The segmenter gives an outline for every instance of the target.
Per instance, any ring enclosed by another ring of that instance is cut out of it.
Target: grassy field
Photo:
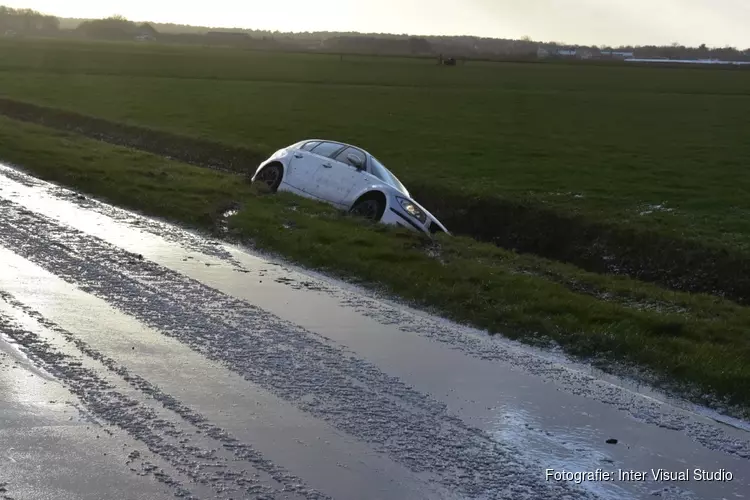
[[[750,253],[750,140],[750,70],[690,68],[671,69],[560,64],[526,64],[472,63],[456,68],[437,67],[432,60],[365,57],[263,53],[230,49],[129,44],[7,40],[0,42],[0,94],[45,105],[251,148],[264,154],[305,137],[322,136],[356,143],[370,150],[412,186],[431,185],[473,196],[528,200],[553,209],[612,223],[640,227]]]
[[[466,238],[442,237],[430,244],[414,233],[360,223],[325,206],[288,195],[264,195],[247,184],[242,176],[216,172],[74,135],[0,117],[0,159],[20,165],[39,177],[56,181],[118,204],[206,230],[215,228],[216,214],[233,201],[243,206],[239,214],[229,220],[230,235],[263,249],[279,253],[299,263],[370,284],[419,305],[437,309],[449,317],[532,343],[554,341],[571,353],[592,358],[617,372],[617,362],[646,369],[668,387],[677,388],[697,401],[713,396],[736,404],[750,416],[750,363],[750,339],[745,332],[750,320],[750,309],[711,296],[671,292],[632,279],[587,273],[575,267],[512,252]]]
[[[99,43],[0,39],[0,96],[46,106],[36,120],[51,124],[56,108],[141,127],[136,134],[159,130],[194,138],[245,149],[246,157],[262,156],[304,137],[330,137],[364,146],[394,170],[413,192],[426,193],[425,205],[452,205],[451,229],[458,230],[478,222],[525,236],[540,253],[571,262],[587,251],[604,260],[614,252],[658,270],[675,264],[677,272],[652,280],[674,289],[673,280],[695,276],[712,294],[741,289],[737,296],[749,297],[750,274],[733,262],[750,263],[750,71],[712,68],[650,68],[603,65],[470,62],[455,68],[439,67],[432,60],[255,52],[229,49],[122,43]],[[229,202],[240,202],[245,208],[230,221],[233,235],[303,264],[369,283],[446,315],[523,341],[553,340],[574,354],[646,368],[672,387],[680,386],[696,400],[706,394],[741,404],[750,415],[749,309],[713,296],[679,293],[624,277],[592,273],[567,264],[511,252],[467,238],[444,238],[431,247],[413,235],[360,225],[322,206],[286,196],[263,196],[251,189],[240,176],[209,171],[130,149],[119,148],[66,133],[0,118],[0,160],[18,163],[35,174],[146,212],[203,229],[213,229],[218,211]],[[386,276],[379,272],[386,263],[395,270]]]

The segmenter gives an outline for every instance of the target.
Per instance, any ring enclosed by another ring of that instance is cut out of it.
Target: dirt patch
[[[541,205],[493,197],[472,197],[440,186],[410,185],[410,191],[454,232],[524,253],[530,253],[572,264],[592,272],[626,275],[676,290],[717,295],[744,304],[750,304],[750,256],[722,248],[714,248],[696,241],[675,238],[655,232],[592,221],[580,216],[559,212]],[[197,166],[249,175],[267,157],[265,153],[205,140],[104,120],[73,112],[54,109],[0,97],[0,113],[11,118],[84,135],[95,139],[144,151]],[[221,233],[223,213],[232,207],[219,207],[215,213],[206,214]]]

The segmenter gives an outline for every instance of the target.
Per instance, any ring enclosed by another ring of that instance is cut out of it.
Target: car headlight
[[[411,201],[405,198],[397,197],[398,200],[403,209],[413,217],[420,221],[421,223],[425,223],[427,217],[425,213]]]

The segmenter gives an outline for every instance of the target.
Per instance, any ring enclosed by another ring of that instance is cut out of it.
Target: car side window
[[[320,142],[318,141],[311,141],[306,143],[300,148],[305,151],[310,151],[314,148],[320,144]]]
[[[362,151],[356,148],[348,147],[341,152],[334,158],[335,160],[349,165],[355,168],[359,166],[352,162],[349,157],[350,155],[356,157],[360,159],[360,166],[364,168],[365,166],[366,157]]]
[[[327,142],[323,142],[313,148],[311,152],[318,155],[331,158],[337,152],[344,146],[337,143]]]

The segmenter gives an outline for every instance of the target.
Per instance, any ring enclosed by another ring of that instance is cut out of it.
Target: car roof
[[[328,142],[333,143],[340,144],[345,147],[352,147],[358,149],[362,151],[369,156],[373,156],[363,148],[355,145],[346,143],[338,140],[325,139],[317,138],[311,138],[309,139],[305,139],[296,143],[295,142],[295,146],[299,145],[300,146],[305,144],[309,142]]]

